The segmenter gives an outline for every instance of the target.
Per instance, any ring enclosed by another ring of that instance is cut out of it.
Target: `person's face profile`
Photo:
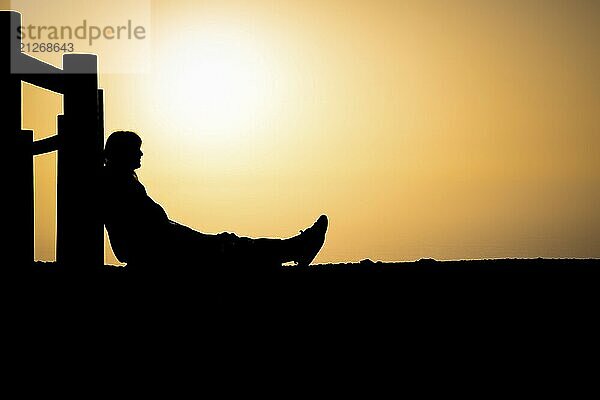
[[[143,155],[143,153],[141,149],[141,146],[135,146],[135,148],[132,152],[132,158],[134,170],[141,167],[141,159]]]
[[[141,167],[141,160],[143,153],[141,150],[141,145],[133,144],[129,144],[131,145],[122,148],[121,158],[122,164],[129,168],[133,169],[137,169]]]

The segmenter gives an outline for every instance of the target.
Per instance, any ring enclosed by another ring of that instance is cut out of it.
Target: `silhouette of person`
[[[165,210],[148,195],[144,187],[137,177],[135,170],[141,167],[141,139],[136,133],[129,131],[116,131],[111,134],[106,142],[104,153],[103,184],[103,217],[114,253],[121,262],[125,262],[130,269],[148,269],[166,263],[172,268],[178,264],[198,264],[240,266],[252,265],[269,267],[278,266],[286,262],[295,262],[300,266],[307,266],[314,259],[324,243],[328,220],[325,215],[320,216],[314,224],[296,236],[287,239],[255,238],[240,237],[231,233],[224,233],[215,235],[202,233],[170,220]]]

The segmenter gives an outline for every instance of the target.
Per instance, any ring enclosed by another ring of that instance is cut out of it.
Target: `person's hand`
[[[218,237],[225,238],[229,239],[238,238],[234,233],[226,232],[224,232],[217,235]]]

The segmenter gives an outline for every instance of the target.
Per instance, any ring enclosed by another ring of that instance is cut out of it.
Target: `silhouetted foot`
[[[299,255],[297,260],[298,264],[297,267],[306,267],[312,262],[324,244],[326,231],[328,226],[328,219],[326,215],[321,215],[318,219],[312,226],[301,232],[301,234],[295,238],[299,247]]]

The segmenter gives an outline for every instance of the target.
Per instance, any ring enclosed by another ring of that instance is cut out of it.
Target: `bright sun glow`
[[[249,36],[244,37],[243,32],[213,31],[203,31],[179,41],[175,40],[165,44],[166,50],[160,52],[160,58],[155,59],[150,95],[154,106],[154,117],[170,121],[171,126],[195,135],[229,137],[242,134],[245,129],[254,125],[266,116],[266,111],[275,100],[272,71],[273,67],[265,47]]]

